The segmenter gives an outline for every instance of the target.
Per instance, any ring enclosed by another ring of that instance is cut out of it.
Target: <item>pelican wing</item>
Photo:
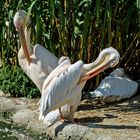
[[[81,100],[82,93],[81,92],[86,82],[82,82],[82,83],[75,86],[76,87],[72,89],[71,94],[75,97],[70,96],[71,100],[71,104],[73,105],[74,109],[73,111],[75,112],[76,111],[79,104]],[[48,127],[49,126],[53,124],[59,120],[60,118],[60,114],[57,108],[56,110],[54,110],[50,112],[45,116],[44,121],[44,125],[45,123]],[[61,107],[61,111],[63,115],[64,118],[67,119],[69,118],[70,112],[70,106],[71,105],[67,104]]]
[[[44,113],[58,108],[68,103],[69,102],[69,98],[71,93],[71,91],[77,84],[79,80],[82,73],[83,63],[82,61],[79,61],[72,65],[71,65],[63,71],[62,72],[55,75],[55,76],[48,80],[48,77],[46,80],[47,82],[44,82],[43,87],[42,96],[41,98],[40,111]],[[51,77],[51,73],[49,76]],[[47,87],[45,84],[47,83]],[[73,93],[75,94],[76,93],[72,92]]]
[[[57,57],[56,57],[50,52],[45,48],[38,44],[34,46],[34,53],[36,58],[40,63],[41,66],[45,72],[45,73],[49,74],[55,67],[56,69],[57,64],[58,66],[58,61]]]
[[[125,76],[121,76],[120,71],[114,71],[113,75],[111,72],[110,76],[106,77],[107,78],[103,79],[99,86],[95,91],[91,92],[90,93],[90,94],[92,98],[98,97],[104,98],[102,99],[106,102],[112,102],[119,101],[126,98],[130,98],[132,96],[136,93],[138,87],[138,83],[137,83],[134,81]]]

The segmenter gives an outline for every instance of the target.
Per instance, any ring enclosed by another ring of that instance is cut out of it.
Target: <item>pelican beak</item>
[[[113,60],[115,59],[115,55],[110,56],[112,55],[106,55],[102,61],[102,62],[99,63],[98,66],[93,69],[85,74],[85,75],[81,77],[78,83],[79,83],[79,84],[92,78],[100,73],[110,67],[114,67],[118,62],[117,60]],[[115,64],[111,65],[112,61],[114,63]]]
[[[19,36],[21,41],[22,47],[23,45],[23,50],[25,54],[25,58],[27,59],[29,66],[31,62],[31,59],[28,52],[27,47],[26,39],[25,38],[23,26],[21,26],[18,31],[19,31]]]

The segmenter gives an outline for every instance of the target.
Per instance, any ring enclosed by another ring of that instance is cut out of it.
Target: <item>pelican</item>
[[[100,53],[97,59],[93,62],[89,64],[85,64],[80,60],[73,64],[72,65],[68,59],[65,60],[51,72],[44,82],[43,85],[42,90],[42,94],[39,109],[40,113],[39,118],[39,120],[45,121],[45,118],[49,112],[58,109],[60,116],[60,117],[63,121],[64,118],[61,109],[64,105],[69,105],[70,107],[69,112],[70,110],[69,118],[68,120],[72,122],[74,121],[73,116],[80,102],[81,96],[81,92],[87,80],[88,80],[95,76],[106,69],[110,67],[115,67],[117,63],[118,64],[120,56],[118,52],[113,48],[109,47],[100,52]]]
[[[93,98],[101,99],[104,103],[109,103],[122,100],[122,99],[126,99],[132,97],[137,91],[138,87],[138,83],[134,81],[128,77],[126,75],[123,68],[118,68],[115,70],[102,80],[102,81],[99,86],[96,90],[90,92],[90,97]]]
[[[14,24],[16,28],[16,29],[19,33],[19,35],[21,42],[21,48],[19,49],[18,56],[19,64],[28,77],[32,80],[39,89],[41,93],[43,83],[47,77],[50,72],[58,65],[58,61],[57,57],[56,57],[46,49],[40,45],[38,44],[37,44],[33,47],[30,43],[30,29],[28,28],[31,22],[31,20],[29,16],[25,11],[21,10],[20,10],[15,14],[14,19]]]

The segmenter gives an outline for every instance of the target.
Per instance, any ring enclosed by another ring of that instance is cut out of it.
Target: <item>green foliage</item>
[[[33,45],[37,43],[44,46],[58,57],[65,55],[69,56],[73,62],[82,59],[86,63],[92,62],[97,56],[101,50],[109,46],[116,48],[119,52],[121,56],[120,62],[118,66],[122,66],[130,76],[135,79],[140,79],[140,46],[140,4],[139,0],[85,0],[51,0],[45,1],[35,0],[31,0],[27,2],[26,0],[19,0],[18,5],[16,0],[8,1],[9,0],[0,2],[1,9],[0,10],[0,28],[1,26],[0,35],[0,57],[2,58],[3,66],[7,65],[18,65],[17,60],[17,54],[19,47],[19,41],[18,36],[13,24],[13,17],[17,10],[22,9],[29,13],[31,16],[32,22],[31,26],[32,40]],[[95,79],[91,80],[92,81],[91,88],[93,89],[96,80],[96,84],[98,84],[100,80],[110,72],[113,70],[111,69],[106,71]]]
[[[5,67],[0,69],[0,90],[4,91],[5,92],[11,92],[9,93],[15,97],[20,97],[22,96],[32,98],[40,96],[40,92],[39,91],[35,86],[34,84],[30,82],[30,81],[27,77],[23,72],[22,69],[17,66],[7,66]]]

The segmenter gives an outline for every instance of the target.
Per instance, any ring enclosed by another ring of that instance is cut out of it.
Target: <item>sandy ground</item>
[[[130,140],[128,139],[135,140],[140,140],[140,94],[138,94],[136,95],[130,99],[124,100],[116,103],[108,104],[103,104],[97,103],[93,100],[94,101],[88,100],[83,100],[80,105],[77,112],[75,114],[75,121],[83,124],[92,128],[94,132],[96,132],[102,135],[103,134],[109,135],[115,139],[118,140],[118,139],[122,140],[125,139]]]
[[[133,97],[129,99],[121,101],[116,103],[108,104],[103,104],[98,102],[94,100],[90,100],[86,99],[81,102],[76,113],[75,114],[75,120],[76,124],[64,124],[58,132],[60,136],[64,135],[65,136],[69,135],[71,130],[71,139],[74,135],[82,135],[78,133],[85,133],[85,131],[87,135],[88,128],[92,133],[93,131],[93,136],[97,136],[94,138],[89,138],[93,140],[95,139],[100,140],[140,140],[140,91],[138,95],[138,93]],[[37,131],[42,130],[42,131],[47,130],[43,123],[39,122],[38,119],[37,109],[38,107],[37,103],[39,99],[15,98],[8,97],[4,98],[1,98],[1,103],[0,104],[1,110],[6,107],[10,112],[14,110],[13,108],[16,108],[16,110],[22,110],[22,108],[25,112],[20,111],[22,115],[20,115],[18,119],[16,117],[17,124],[19,118],[19,123],[27,124],[28,126],[32,126],[33,128],[31,129],[36,129]],[[59,124],[53,125],[55,126],[50,127],[50,132],[55,134],[58,126]],[[86,127],[86,131],[81,130],[82,126]],[[6,102],[8,102],[4,105],[2,105]],[[80,132],[75,132],[75,131],[79,131]],[[68,140],[69,138],[70,136],[68,136]],[[76,137],[72,138],[75,139]],[[4,103],[2,103],[3,100]],[[8,104],[9,101],[9,106]]]

